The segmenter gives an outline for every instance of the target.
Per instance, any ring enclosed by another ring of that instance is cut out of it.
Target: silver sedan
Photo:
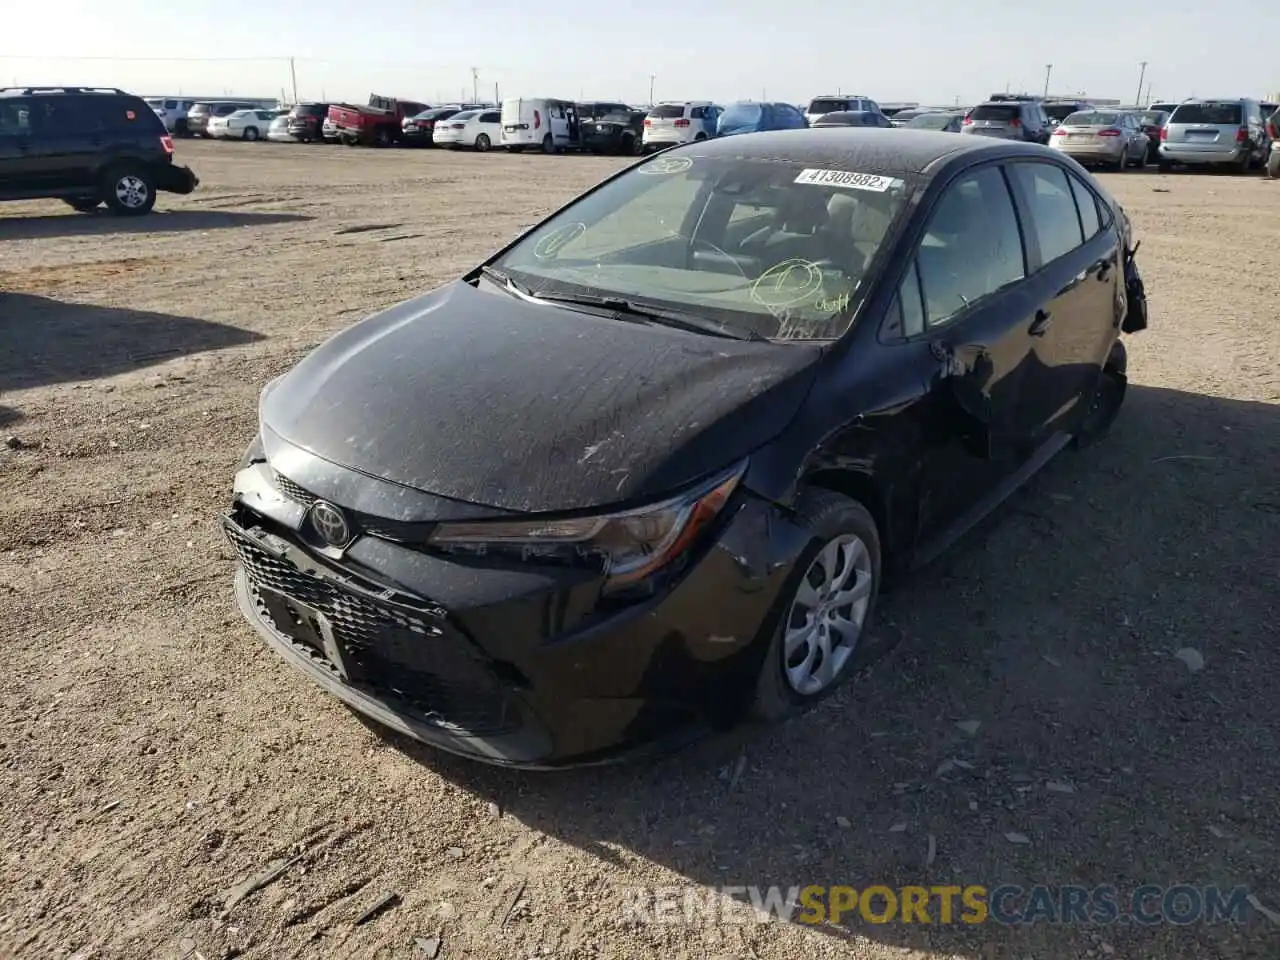
[[[1145,167],[1148,145],[1148,138],[1135,114],[1129,112],[1100,110],[1079,111],[1068,115],[1054,131],[1050,141],[1051,147],[1069,155],[1082,164],[1102,164],[1121,171],[1130,166]]]

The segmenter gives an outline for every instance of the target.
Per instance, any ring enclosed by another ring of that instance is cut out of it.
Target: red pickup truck
[[[354,107],[334,105],[329,108],[328,119],[336,130],[340,140],[347,145],[359,144],[381,146],[389,146],[401,139],[403,120],[427,109],[426,105],[418,102],[395,99],[374,94],[370,96],[367,105]]]

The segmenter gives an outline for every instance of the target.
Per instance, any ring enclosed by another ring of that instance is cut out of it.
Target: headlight
[[[525,558],[571,558],[602,562],[607,578],[606,589],[622,587],[638,582],[685,552],[697,536],[721,511],[738,484],[746,468],[746,461],[681,495],[649,506],[617,513],[560,519],[464,522],[440,524],[429,538],[433,546],[479,554],[508,551]]]

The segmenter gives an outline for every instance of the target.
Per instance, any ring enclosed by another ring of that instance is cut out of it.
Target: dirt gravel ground
[[[0,956],[44,958],[474,957],[869,958],[1278,957],[1280,928],[1255,912],[1245,925],[866,924],[643,923],[625,910],[635,886],[910,884],[1247,885],[1263,905],[1280,911],[1280,671],[1275,654],[1280,546],[1280,183],[1241,177],[1129,173],[1104,175],[1137,223],[1153,328],[1130,340],[1132,391],[1112,435],[1091,450],[1066,453],[983,528],[883,602],[882,616],[906,635],[896,652],[818,711],[785,726],[712,740],[660,763],[553,775],[504,772],[453,759],[373,730],[266,650],[233,608],[230,554],[216,527],[237,459],[254,431],[258,390],[324,338],[372,311],[449,280],[523,226],[615,168],[619,160],[181,142],[178,153],[204,181],[191,198],[162,196],[157,214],[136,222],[75,214],[57,203],[7,204],[0,215],[0,427],[17,441],[0,460]],[[233,887],[276,864],[279,876],[227,909]],[[1194,674],[1174,653],[1191,646],[1205,664]],[[356,923],[391,892],[383,912]]]

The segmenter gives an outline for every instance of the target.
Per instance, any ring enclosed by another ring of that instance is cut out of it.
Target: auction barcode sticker
[[[846,171],[825,169],[805,169],[797,177],[794,182],[798,184],[809,184],[831,186],[879,192],[884,192],[900,181],[891,177]]]

